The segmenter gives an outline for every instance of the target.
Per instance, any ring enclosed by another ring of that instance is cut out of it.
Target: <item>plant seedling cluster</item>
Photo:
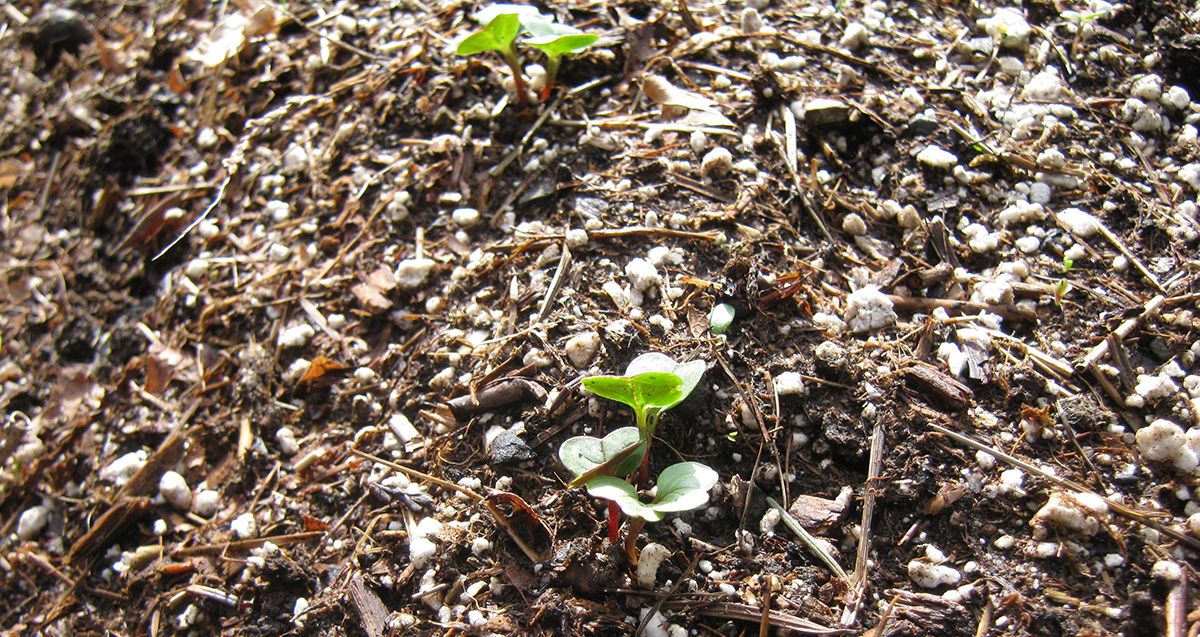
[[[599,36],[585,33],[573,27],[555,22],[553,16],[546,16],[532,6],[508,4],[490,5],[476,14],[473,18],[484,26],[481,30],[462,40],[457,47],[457,53],[463,57],[494,50],[505,60],[511,70],[518,99],[522,108],[529,108],[529,102],[523,77],[523,70],[517,45],[518,36],[524,34],[523,43],[540,51],[545,55],[545,83],[540,96],[543,101],[550,96],[563,57],[583,50],[595,42]]]
[[[708,502],[708,492],[716,483],[719,475],[712,469],[698,462],[681,462],[668,467],[659,475],[654,496],[648,503],[642,500],[636,487],[627,480],[628,475],[637,474],[637,486],[648,487],[648,452],[654,431],[662,414],[684,400],[697,386],[706,368],[703,360],[680,364],[661,353],[646,353],[631,362],[624,376],[592,376],[581,381],[584,388],[600,396],[621,402],[633,409],[636,426],[617,429],[603,438],[580,436],[564,441],[559,450],[560,460],[576,476],[569,486],[585,485],[591,495],[608,501],[609,540],[616,541],[618,528],[618,509],[632,518],[626,545],[632,561],[636,563],[634,544],[638,532],[645,522],[661,520],[665,513],[695,509]]]

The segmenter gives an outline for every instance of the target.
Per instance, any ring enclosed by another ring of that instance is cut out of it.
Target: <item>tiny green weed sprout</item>
[[[1073,22],[1080,26],[1084,23],[1103,17],[1104,13],[1100,12],[1087,14],[1072,10],[1068,10],[1060,12],[1060,17]]]
[[[682,462],[670,466],[661,473],[658,479],[656,493],[652,501],[647,503],[642,501],[634,487],[627,482],[614,477],[600,477],[587,482],[587,490],[592,496],[616,502],[623,512],[630,516],[649,522],[660,521],[665,513],[693,510],[707,503],[709,499],[709,490],[718,482],[718,474],[711,468],[698,462]]]
[[[716,335],[721,335],[730,327],[735,317],[735,309],[731,304],[725,303],[721,303],[714,305],[709,317],[710,331]]]

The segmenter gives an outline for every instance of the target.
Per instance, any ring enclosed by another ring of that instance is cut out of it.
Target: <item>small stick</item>
[[[278,546],[283,546],[310,540],[320,539],[325,533],[324,531],[310,531],[237,541],[203,545],[182,548],[171,552],[172,556],[178,557],[210,552],[224,553],[228,551],[238,551],[259,548],[268,541]]]
[[[1018,322],[1037,322],[1037,315],[1035,310],[1023,306],[990,304],[956,300],[919,297],[911,297],[892,295],[885,295],[892,303],[896,310],[908,313],[918,312],[923,313],[929,313],[938,308],[942,308],[950,312],[956,312],[966,314],[977,314],[982,311],[998,315],[1009,321]]]
[[[1166,624],[1165,637],[1184,637],[1186,630],[1188,586],[1188,569],[1179,567],[1179,577],[1172,584],[1168,593],[1164,609]]]
[[[357,449],[351,448],[351,453],[369,461],[374,462],[417,478],[460,493],[475,501],[485,500],[484,496],[468,488],[462,486],[404,466],[375,456]]]
[[[985,637],[992,624],[992,618],[994,611],[994,605],[990,596],[989,596],[981,614],[975,635],[975,637]]]
[[[654,228],[635,226],[618,229],[605,229],[587,232],[591,238],[609,239],[633,236],[660,237],[658,236],[701,240],[716,243],[722,240],[722,233],[716,231],[702,232],[686,231],[667,228]],[[522,251],[542,244],[561,239],[561,235],[542,235],[528,237],[519,243],[512,243],[492,245],[486,249],[495,251]]]
[[[885,610],[876,626],[867,637],[881,637],[898,601],[900,595],[894,595]]]
[[[874,510],[877,502],[877,494],[871,485],[879,478],[882,472],[882,459],[885,434],[883,424],[877,422],[873,430],[866,486],[863,497],[863,507],[861,525],[861,533],[853,578],[852,579],[854,600],[844,609],[841,624],[848,627],[853,624],[866,592],[867,582],[867,571],[873,537],[872,531]],[[881,623],[886,621],[887,612]]]
[[[565,241],[561,245],[562,252],[560,258],[556,271],[552,279],[543,301],[542,306],[534,322],[535,325],[544,322],[549,315],[554,305],[555,300],[562,285],[565,275],[571,264],[572,260],[572,255]]]
[[[787,527],[795,533],[813,554],[817,557],[837,575],[845,581],[848,576],[844,570],[824,548],[777,502],[772,497],[766,496],[766,503],[781,514],[781,519]]]
[[[1113,334],[1122,340],[1128,337],[1139,325],[1143,319],[1156,313],[1164,303],[1166,299],[1163,295],[1158,295],[1145,304],[1143,311],[1137,316],[1129,318],[1114,330]],[[1109,345],[1107,340],[1099,343],[1075,366],[1076,370],[1083,370],[1098,362],[1109,351]]]

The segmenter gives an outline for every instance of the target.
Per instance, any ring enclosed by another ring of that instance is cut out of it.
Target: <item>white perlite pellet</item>
[[[192,512],[197,515],[204,518],[210,518],[216,514],[220,508],[220,496],[217,491],[209,489],[205,489],[196,493],[193,501]]]
[[[185,478],[176,471],[167,471],[161,476],[159,484],[159,491],[163,498],[175,508],[182,511],[187,511],[191,509],[193,500],[193,494]]]
[[[299,450],[299,446],[295,437],[293,430],[287,427],[281,427],[276,432],[276,440],[279,445],[281,453],[288,456],[295,455]]]
[[[930,145],[918,153],[916,158],[920,162],[937,169],[948,170],[957,164],[958,160],[957,156],[950,152],[936,145]]]
[[[908,562],[908,573],[911,580],[920,587],[927,588],[935,588],[945,585],[957,585],[961,579],[961,573],[955,568],[941,564],[931,563],[926,557]]]
[[[649,543],[642,549],[637,568],[637,583],[643,588],[652,588],[655,584],[659,567],[664,560],[670,555],[670,551],[662,545],[657,543]]]
[[[599,334],[594,331],[588,331],[575,335],[566,342],[566,353],[573,366],[579,369],[584,369],[592,362],[599,348],[601,342]]]
[[[807,395],[807,389],[804,384],[801,374],[789,371],[781,373],[774,380],[776,392],[780,395]]]
[[[897,316],[894,310],[892,301],[874,285],[868,285],[848,295],[846,303],[845,321],[851,331],[856,333],[868,332],[896,324]]]
[[[49,516],[49,508],[39,505],[30,508],[22,512],[18,520],[16,532],[18,538],[23,541],[31,541],[41,534],[47,524]]]
[[[635,258],[627,264],[624,271],[630,282],[629,301],[633,306],[638,307],[642,305],[644,297],[653,292],[661,283],[661,276],[655,266],[647,260],[640,258]]]
[[[453,211],[451,216],[454,223],[460,227],[466,229],[474,227],[480,223],[481,217],[479,211],[473,208],[460,208]]]
[[[424,258],[411,258],[402,260],[397,266],[395,273],[396,284],[401,290],[413,290],[423,285],[436,263],[432,259]]]
[[[139,471],[143,468],[149,456],[145,450],[139,450],[119,457],[100,471],[100,478],[111,482],[118,487],[122,487]]]
[[[1078,493],[1057,491],[1052,493],[1048,501],[1034,516],[1029,525],[1034,528],[1033,539],[1042,539],[1048,536],[1051,528],[1064,532],[1090,536],[1095,535],[1103,522],[1107,521],[1110,516],[1107,504],[1100,496],[1089,493]]]
[[[433,518],[427,517],[421,519],[413,530],[409,545],[410,557],[413,566],[417,568],[424,568],[437,553],[437,545],[430,539],[442,531],[443,523]]]
[[[244,513],[233,520],[230,526],[231,531],[237,539],[249,539],[255,537],[257,533],[257,521],[252,513]]]
[[[1101,225],[1098,219],[1091,214],[1078,208],[1068,208],[1058,213],[1058,218],[1061,224],[1065,226],[1071,233],[1082,238],[1088,237],[1100,231]]]
[[[1200,463],[1200,429],[1192,428],[1186,432],[1175,423],[1165,419],[1158,419],[1136,432],[1136,441],[1139,452],[1144,459],[1171,463],[1180,471],[1188,473],[1195,471]]]
[[[707,177],[719,178],[724,176],[732,170],[733,166],[733,160],[732,153],[723,147],[718,146],[704,155],[701,164],[701,174]]]
[[[991,16],[977,21],[978,26],[982,27],[988,35],[1002,47],[1007,48],[1024,48],[1027,44],[1032,28],[1021,13],[1015,9],[1002,8],[998,10]]]

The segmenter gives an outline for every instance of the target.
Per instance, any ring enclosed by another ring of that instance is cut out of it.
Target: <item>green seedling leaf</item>
[[[598,35],[581,33],[576,35],[566,35],[551,37],[541,37],[530,38],[525,41],[551,58],[558,58],[564,55],[572,54],[587,48],[599,39]]]
[[[559,455],[561,462],[577,476],[568,486],[574,487],[601,476],[626,476],[637,469],[646,453],[648,446],[637,427],[626,427],[614,431],[602,439],[589,436],[580,436],[569,439],[560,446]]]
[[[719,335],[724,333],[731,325],[735,317],[735,310],[733,306],[727,303],[721,303],[714,306],[710,314],[709,320],[710,324],[710,331],[714,334]]]
[[[634,487],[623,480],[607,476],[593,479],[587,483],[587,491],[594,497],[609,500],[616,503],[626,515],[650,521],[659,521],[662,516],[650,506],[641,502]]]
[[[663,372],[648,372],[631,377],[607,376],[596,376],[583,379],[582,384],[584,388],[600,396],[620,402],[629,406],[639,413],[644,413],[647,406],[658,407],[675,404],[682,399],[681,392],[683,380],[675,374]]]
[[[651,372],[659,372],[674,373],[675,369],[678,365],[673,359],[664,354],[656,352],[650,352],[639,356],[628,364],[625,374],[626,377],[631,377],[639,374]]]
[[[652,504],[655,510],[661,512],[677,512],[695,509],[707,503],[709,498],[708,492],[718,481],[718,474],[711,468],[701,463],[693,462],[684,462],[671,465],[660,474],[657,484],[657,494]]]
[[[595,497],[613,501],[628,515],[650,521],[660,521],[665,513],[685,511],[697,508],[708,502],[708,491],[717,483],[718,475],[714,470],[700,463],[685,462],[673,465],[662,472],[659,477],[656,497],[651,503],[644,503],[639,499],[635,487],[622,480],[608,476],[596,478],[586,483],[589,494]]]
[[[595,34],[586,34],[573,27],[552,22],[536,21],[531,21],[524,24],[532,37],[524,39],[526,43],[540,50],[550,58],[554,59],[583,50],[598,40],[599,36]]]
[[[487,51],[496,51],[507,57],[511,50],[512,44],[521,27],[519,17],[515,12],[497,15],[487,23],[484,29],[469,36],[460,42],[456,50],[459,55],[468,56]]]

